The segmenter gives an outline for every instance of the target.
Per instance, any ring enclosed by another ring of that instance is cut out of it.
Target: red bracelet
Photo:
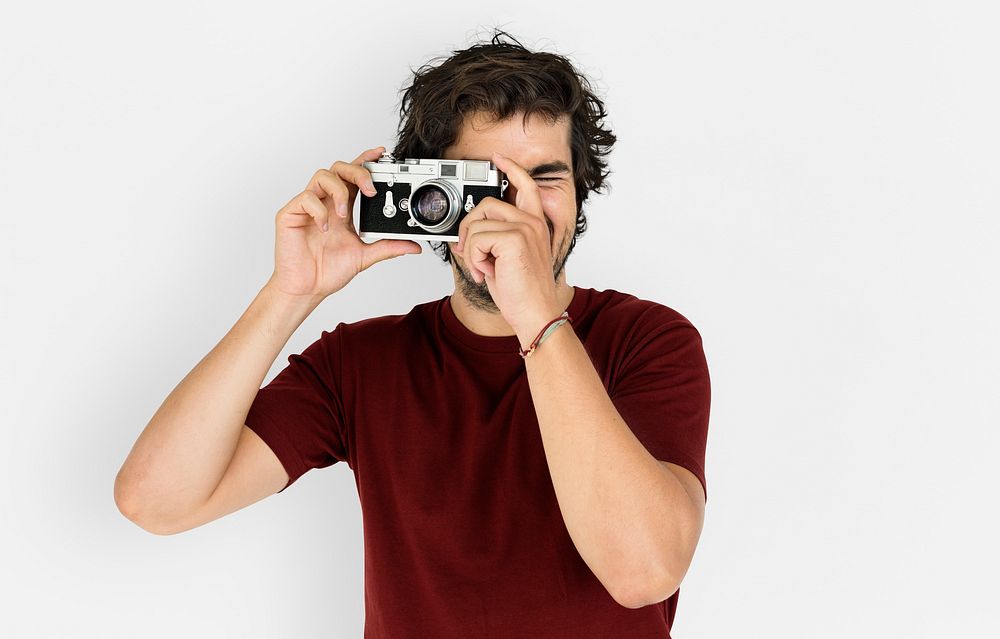
[[[531,354],[545,338],[546,338],[559,326],[566,322],[572,323],[572,318],[568,315],[568,311],[564,311],[560,316],[548,322],[536,338],[526,350],[519,350],[519,353],[522,358],[525,358]]]

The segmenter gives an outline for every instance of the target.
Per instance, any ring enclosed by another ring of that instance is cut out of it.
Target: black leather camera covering
[[[369,197],[359,190],[360,204],[359,233],[390,233],[412,235],[426,235],[428,240],[443,235],[457,235],[459,225],[467,213],[462,209],[453,225],[439,233],[431,233],[418,226],[411,226],[407,223],[410,218],[409,212],[399,208],[399,200],[410,197],[411,183],[396,182],[391,188],[386,182],[374,182],[377,192],[374,197]],[[471,194],[475,205],[488,195],[500,199],[500,186],[478,186],[466,185],[463,192],[462,205]],[[391,218],[385,217],[382,211],[385,200],[385,194],[388,190],[392,192],[393,201],[397,208],[396,214]]]

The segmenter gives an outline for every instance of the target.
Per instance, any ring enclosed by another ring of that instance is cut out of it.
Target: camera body
[[[487,195],[501,200],[508,184],[505,174],[488,161],[470,160],[416,159],[407,158],[398,163],[390,153],[383,153],[378,162],[366,162],[362,165],[371,173],[377,195],[370,197],[359,191],[360,201],[359,238],[384,238],[457,242],[459,225],[466,215]]]

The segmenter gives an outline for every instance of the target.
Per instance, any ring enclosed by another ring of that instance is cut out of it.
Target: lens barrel
[[[409,198],[409,213],[414,222],[429,232],[440,232],[449,229],[458,218],[461,207],[461,195],[450,181],[437,179],[424,182],[412,192]]]

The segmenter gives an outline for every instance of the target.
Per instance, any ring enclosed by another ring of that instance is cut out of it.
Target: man
[[[416,306],[408,313],[339,324],[302,352],[263,389],[258,386],[290,335],[317,305],[372,263],[421,250],[416,242],[388,238],[366,245],[356,234],[349,211],[359,190],[372,195],[371,175],[362,165],[381,156],[382,146],[323,170],[278,214],[274,274],[231,332],[172,392],[140,437],[116,480],[116,500],[124,514],[152,532],[170,534],[196,527],[286,488],[307,471],[345,461],[354,472],[365,520],[365,637],[669,637],[679,589],[702,530],[705,501],[704,459],[711,387],[699,332],[685,317],[665,306],[612,290],[596,291],[567,284],[565,262],[585,224],[582,203],[607,177],[603,160],[615,139],[601,124],[604,107],[565,58],[501,41],[499,32],[490,42],[459,51],[438,66],[422,67],[404,94],[397,157],[491,160],[511,183],[504,199],[484,198],[461,222],[458,241],[437,246],[455,276],[455,294]]]

